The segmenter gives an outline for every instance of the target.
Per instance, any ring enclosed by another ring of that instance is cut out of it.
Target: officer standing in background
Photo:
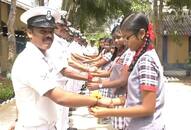
[[[15,127],[15,130],[56,130],[55,124],[57,119],[55,107],[55,103],[65,106],[71,107],[88,106],[100,105],[105,106],[109,106],[111,102],[95,99],[97,98],[67,92],[58,86],[54,79],[55,74],[54,69],[51,63],[46,54],[47,49],[49,49],[53,41],[54,37],[55,22],[56,16],[57,11],[51,9],[46,7],[36,7],[24,12],[21,16],[21,21],[27,24],[27,34],[30,40],[27,44],[25,49],[18,55],[13,65],[11,76],[15,94],[16,101],[16,105],[18,109],[18,120]]]

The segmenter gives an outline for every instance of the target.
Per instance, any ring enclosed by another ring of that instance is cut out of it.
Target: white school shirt
[[[125,105],[126,108],[137,105],[141,104],[142,97],[141,96],[141,82],[143,82],[146,84],[154,84],[157,89],[156,92],[156,100],[155,113],[152,115],[145,117],[139,117],[135,118],[125,117],[125,121],[126,129],[124,130],[162,130],[164,127],[164,122],[162,112],[162,110],[164,106],[164,84],[163,69],[157,54],[155,50],[153,49],[154,50],[147,51],[139,58],[132,71],[129,76],[127,88],[128,91],[127,98]],[[146,76],[141,78],[140,73],[148,74],[151,76],[146,75]],[[153,69],[150,69],[146,68],[151,64],[152,64]],[[157,80],[152,78],[157,75]],[[140,68],[141,65],[145,65],[145,67]],[[139,61],[143,60],[142,61],[142,62]]]
[[[133,59],[134,54],[135,56],[135,51],[131,51],[130,49],[127,49],[123,55],[120,57],[124,57],[123,65],[128,65],[128,67],[131,63]]]
[[[52,100],[45,96],[43,96],[46,92],[54,88],[57,84],[52,80],[54,76],[53,68],[52,67],[48,62],[47,57],[43,55],[39,49],[33,44],[30,42],[28,42],[25,49],[18,55],[13,65],[11,76],[15,93],[16,100],[16,104],[18,109],[18,124],[19,124],[25,127],[30,127],[51,124],[56,121],[56,113],[55,104]]]

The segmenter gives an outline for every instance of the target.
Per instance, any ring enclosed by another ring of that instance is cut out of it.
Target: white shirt
[[[92,46],[88,44],[86,48],[83,50],[83,54],[89,56],[97,56],[98,54],[98,48],[95,46],[92,47]]]
[[[30,42],[28,42],[25,49],[20,53],[16,59],[12,69],[12,73],[11,75],[16,98],[16,103],[18,110],[18,123],[23,126],[29,127],[34,126],[46,125],[56,121],[56,116],[55,103],[47,97],[43,96],[46,92],[56,87],[56,83],[52,80],[54,76],[53,67],[49,64],[47,59],[35,45]]]
[[[53,63],[51,63],[53,66],[56,72],[56,77],[55,81],[56,80],[58,84],[59,85],[63,87],[65,86],[68,80],[69,79],[65,77],[59,72],[63,69],[68,67],[68,60],[67,62],[68,54],[68,46],[67,48],[68,44],[67,41],[61,38],[59,38],[56,34],[54,37],[54,40],[51,46],[47,51],[47,53],[48,59]]]
[[[123,65],[128,65],[128,67],[131,63],[133,59],[134,54],[135,56],[135,51],[131,51],[130,49],[127,49],[123,55],[121,55],[125,57],[123,63]]]
[[[68,66],[67,57],[67,43],[64,39],[60,38],[56,35],[54,36],[54,40],[51,46],[47,51],[47,55],[50,60],[51,58],[51,60],[54,64],[54,66],[57,72],[60,72],[62,69],[67,67]]]

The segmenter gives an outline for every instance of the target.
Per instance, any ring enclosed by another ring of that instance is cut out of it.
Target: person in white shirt
[[[62,38],[66,38],[62,36],[68,36],[66,35],[62,35],[67,33],[66,27],[67,25],[63,19],[62,15],[59,11],[58,17],[59,19],[56,20],[56,26],[53,44],[51,46],[47,51],[47,55],[50,60],[51,58],[51,60],[56,72],[56,80],[60,87],[61,85],[63,89],[67,91],[75,92],[75,90],[80,90],[81,88],[81,86],[79,84],[79,80],[72,80],[73,79],[77,79],[88,80],[88,78],[87,74],[83,75],[69,66],[68,65],[68,42]],[[69,118],[68,117],[69,111],[69,107],[58,105],[57,108],[57,125],[56,125],[58,130],[66,130],[68,127]],[[70,82],[71,79],[72,81],[72,84],[68,83]],[[74,85],[73,82],[73,81],[76,81]]]
[[[24,12],[21,16],[21,21],[27,24],[27,34],[31,42],[27,42],[26,48],[18,55],[13,65],[11,76],[15,94],[16,101],[16,105],[18,110],[18,120],[15,127],[15,130],[56,130],[55,125],[56,120],[56,116],[55,103],[65,106],[72,106],[74,107],[83,106],[106,105],[110,105],[102,100],[99,100],[94,97],[80,95],[65,91],[61,88],[56,86],[59,86],[55,80],[55,70],[52,65],[46,54],[47,49],[49,49],[53,41],[54,37],[54,32],[56,15],[54,15],[58,12],[47,7],[36,7]]]

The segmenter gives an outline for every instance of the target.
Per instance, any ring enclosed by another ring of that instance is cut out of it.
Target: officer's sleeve
[[[28,82],[29,86],[34,89],[38,94],[39,92],[39,95],[43,96],[45,93],[52,89],[53,89],[58,86],[55,80],[52,79],[54,79],[52,75],[51,77],[51,74],[47,72],[44,72],[40,70],[36,71],[31,72],[29,77]]]

